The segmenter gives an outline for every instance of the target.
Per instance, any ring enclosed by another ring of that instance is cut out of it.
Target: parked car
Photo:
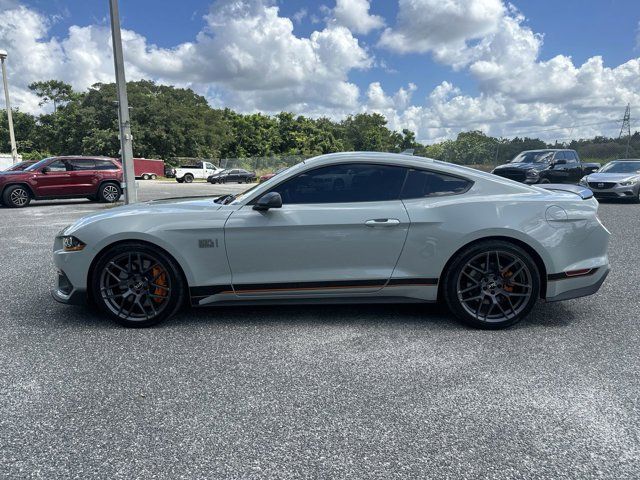
[[[175,178],[178,183],[191,183],[195,179],[205,179],[223,170],[215,166],[211,162],[202,161],[193,164],[175,167]]]
[[[227,169],[215,174],[214,174],[207,178],[207,181],[213,184],[218,183],[231,183],[235,182],[240,183],[250,183],[255,182],[256,178],[255,172],[250,172],[246,170],[242,169]]]
[[[121,185],[123,175],[120,163],[117,159],[102,157],[90,157],[68,156],[46,158],[28,167],[22,171],[8,171],[0,172],[0,198],[5,206],[17,208],[26,207],[32,199],[87,198],[91,200],[112,203],[117,201],[122,194]]]
[[[583,176],[596,170],[601,166],[596,163],[582,163],[576,151],[564,149],[547,149],[539,150],[523,151],[508,163],[495,168],[491,173],[520,182],[531,184],[562,183],[577,184]]]
[[[325,155],[310,159],[239,195],[225,195],[212,202],[210,198],[187,198],[133,204],[86,216],[59,233],[54,242],[54,262],[60,273],[52,296],[62,303],[82,303],[89,298],[106,315],[126,326],[150,326],[172,315],[186,302],[194,306],[268,303],[435,302],[441,297],[460,320],[480,328],[507,327],[526,317],[538,299],[557,301],[591,295],[599,289],[609,272],[607,249],[610,234],[597,218],[598,203],[588,188],[572,185],[548,185],[549,190],[503,180],[493,175],[457,165],[399,154],[353,152]],[[338,182],[350,175],[350,182]]]
[[[259,177],[259,183],[263,183],[263,182],[268,180],[281,173],[287,169],[287,167],[284,167],[279,169],[274,172],[263,175]]]
[[[609,162],[596,172],[585,176],[581,179],[580,184],[591,189],[597,199],[628,199],[636,202],[640,202],[640,159],[624,159]]]
[[[5,171],[22,171],[26,169],[28,167],[36,163],[36,161],[23,161],[15,164],[4,170]]]

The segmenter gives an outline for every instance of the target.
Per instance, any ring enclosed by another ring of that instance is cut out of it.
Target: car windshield
[[[516,156],[510,163],[545,163],[549,161],[553,153],[548,151],[531,151],[527,152],[523,152]]]
[[[30,166],[25,169],[25,171],[35,171],[43,167],[47,164],[50,159],[51,158],[46,158],[42,160],[41,160]]]
[[[640,173],[640,161],[623,161],[619,162],[612,162],[608,163],[602,167],[599,171],[601,173]]]

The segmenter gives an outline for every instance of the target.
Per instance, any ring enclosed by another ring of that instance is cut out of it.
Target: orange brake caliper
[[[162,268],[157,266],[152,268],[152,278],[156,279],[154,283],[163,287],[167,286],[166,274]],[[163,289],[164,288],[155,287],[153,294],[159,296],[153,298],[155,303],[161,303],[167,295],[167,290]],[[164,298],[158,298],[162,296]]]

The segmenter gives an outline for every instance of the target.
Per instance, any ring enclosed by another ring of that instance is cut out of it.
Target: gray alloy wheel
[[[21,208],[25,207],[30,203],[31,199],[30,193],[27,188],[20,185],[15,185],[6,188],[3,197],[3,203],[7,206],[13,208]]]
[[[117,322],[123,325],[133,327],[141,327],[153,325],[174,314],[184,301],[184,283],[175,262],[164,253],[151,246],[133,243],[127,243],[115,246],[100,257],[92,276],[92,297],[98,306]]]
[[[465,310],[478,321],[487,322],[501,322],[516,317],[524,310],[532,293],[532,275],[525,263],[516,256],[506,251],[496,250],[481,253],[468,261],[463,268],[458,278],[458,299]]]
[[[452,312],[464,322],[472,326],[489,329],[502,328],[515,324],[530,312],[539,296],[540,288],[540,278],[536,264],[528,253],[518,246],[504,240],[489,240],[471,246],[457,256],[445,275],[442,293]]]
[[[116,184],[112,183],[106,183],[101,186],[98,195],[99,200],[104,203],[113,203],[119,200],[121,194],[121,190]]]

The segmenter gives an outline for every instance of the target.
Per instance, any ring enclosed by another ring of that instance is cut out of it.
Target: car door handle
[[[393,219],[383,218],[381,219],[371,219],[364,222],[367,227],[387,227],[396,226],[400,224],[400,219]]]

